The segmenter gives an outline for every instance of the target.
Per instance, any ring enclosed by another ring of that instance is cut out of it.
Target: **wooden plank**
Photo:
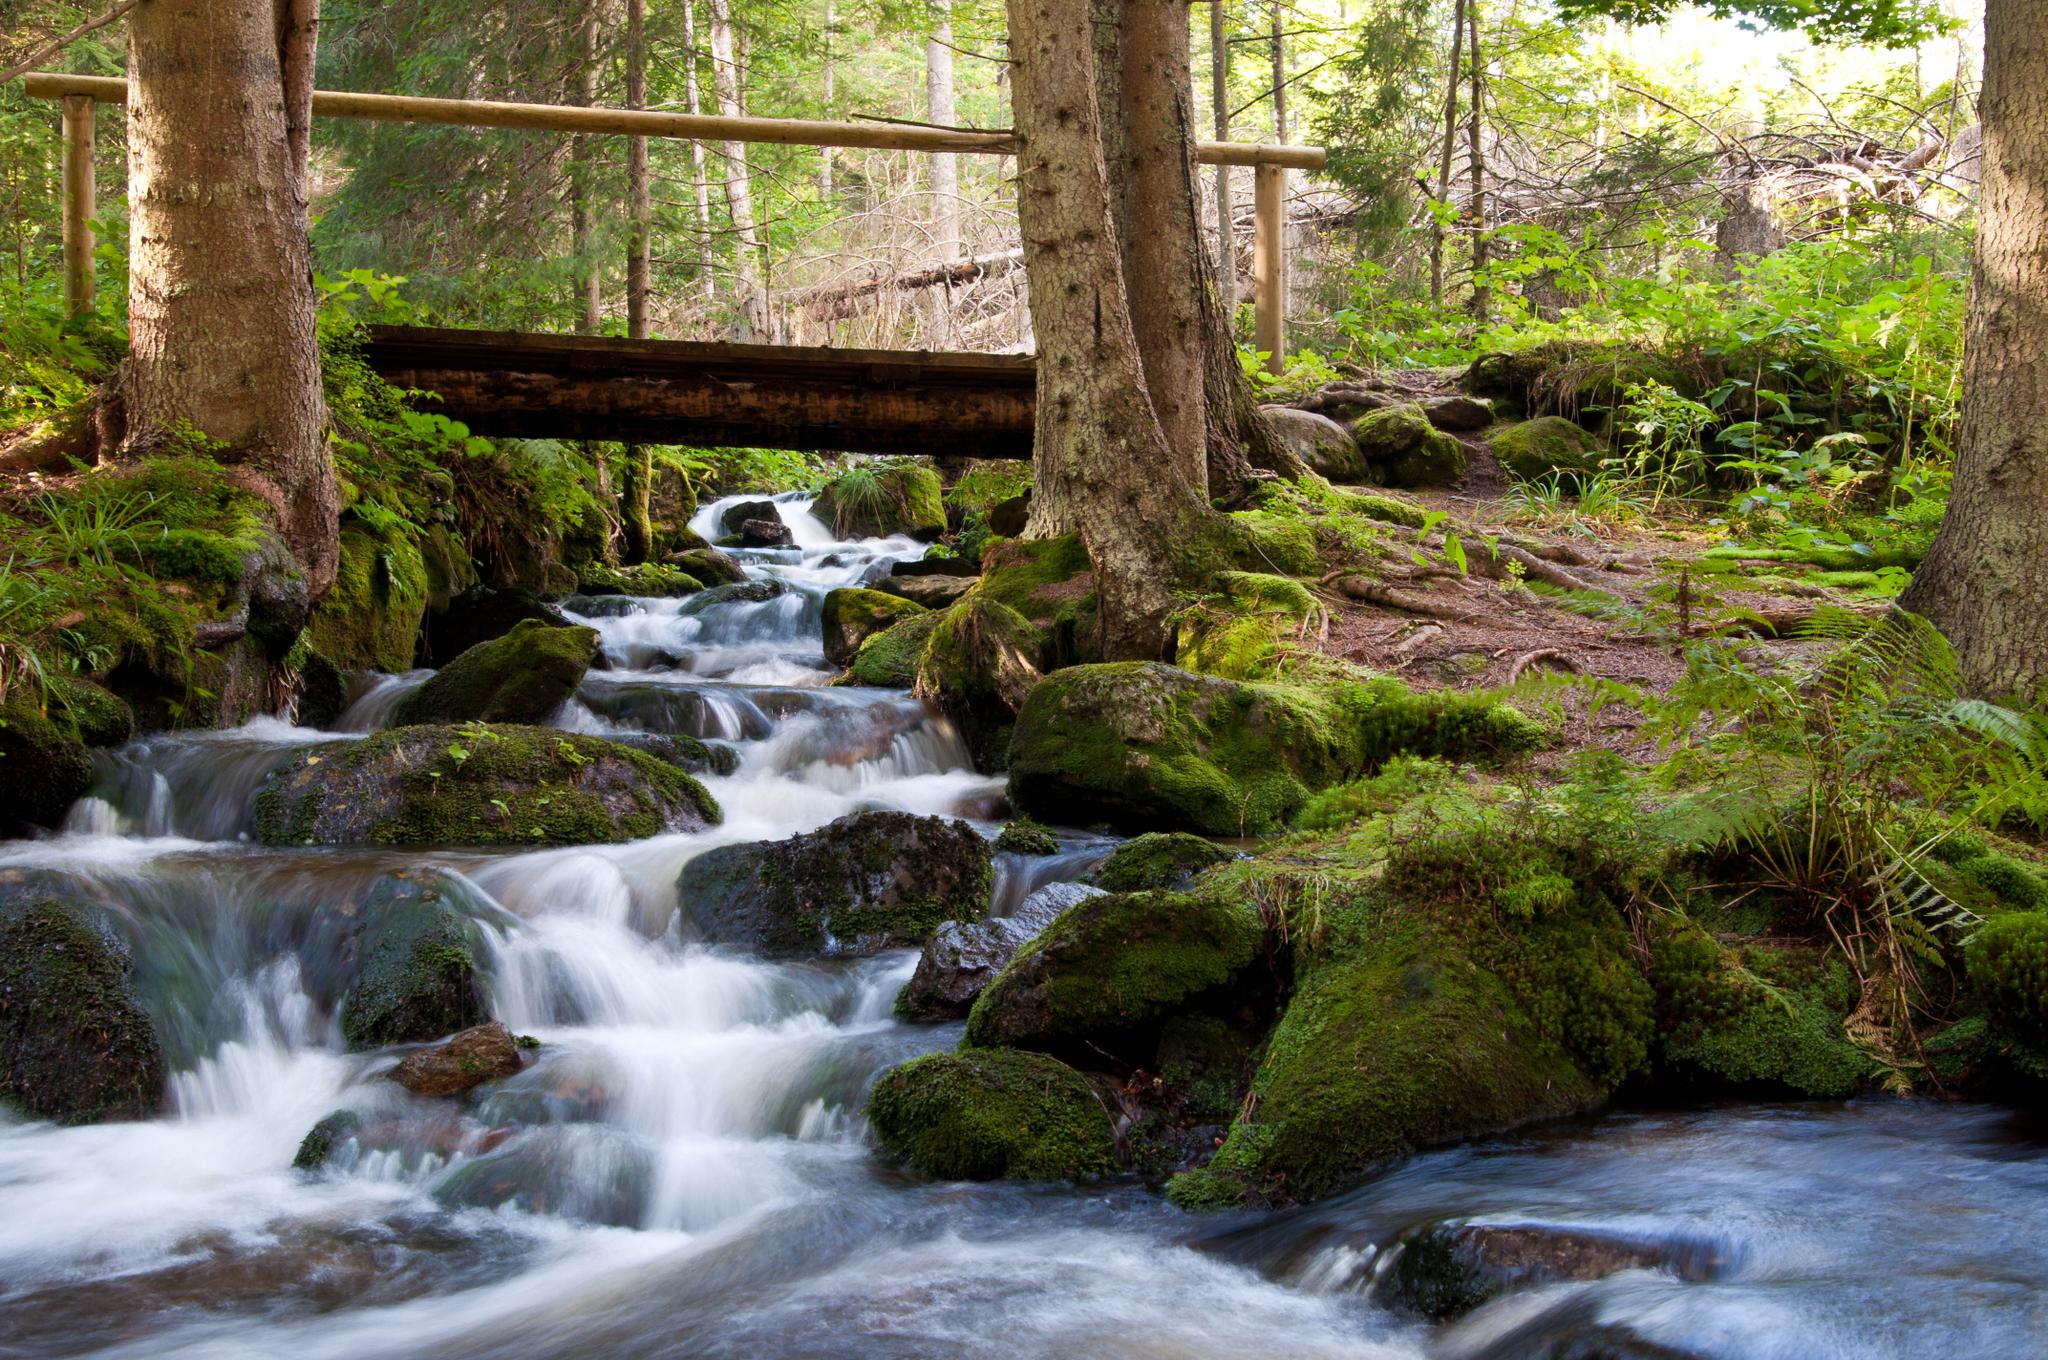
[[[682,114],[670,112],[450,99],[318,90],[313,95],[314,115],[429,124],[694,140],[1006,155],[1018,150],[1014,133],[1006,130],[962,130],[891,124]],[[1307,170],[1321,170],[1327,159],[1322,148],[1210,142],[1196,144],[1196,158],[1203,164],[1278,165]],[[120,78],[38,73],[23,77],[27,94],[48,99],[82,93],[102,102],[126,103],[128,85]]]

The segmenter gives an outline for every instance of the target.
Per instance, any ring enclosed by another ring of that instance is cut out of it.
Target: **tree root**
[[[1336,583],[1339,591],[1349,599],[1424,617],[1456,622],[1478,622],[1479,616],[1457,608],[1455,603],[1398,590],[1383,583],[1349,575]]]
[[[1509,685],[1519,681],[1526,672],[1533,667],[1548,664],[1575,674],[1581,673],[1577,664],[1564,652],[1555,648],[1542,648],[1525,653],[1511,664],[1507,678]]]

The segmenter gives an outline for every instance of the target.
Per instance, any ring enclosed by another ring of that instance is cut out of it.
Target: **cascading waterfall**
[[[555,721],[593,735],[685,734],[732,747],[738,768],[707,780],[727,819],[709,833],[519,853],[261,848],[248,842],[254,801],[270,768],[296,747],[378,729],[424,672],[363,682],[334,734],[259,719],[235,731],[151,736],[103,758],[100,784],[56,839],[0,846],[0,874],[105,903],[128,943],[174,1070],[167,1111],[147,1122],[61,1129],[0,1114],[0,1355],[399,1357],[950,1355],[1508,1357],[1625,1333],[1640,1355],[2034,1355],[2048,1319],[2023,1281],[2048,1275],[2048,1169],[2009,1152],[2012,1115],[1880,1103],[1623,1117],[1425,1157],[1357,1193],[1294,1214],[1191,1220],[1131,1182],[1089,1188],[925,1185],[875,1160],[858,1110],[874,1076],[900,1060],[957,1043],[960,1025],[909,1026],[892,1013],[915,956],[772,962],[684,938],[674,888],[682,864],[716,844],[785,837],[866,807],[986,819],[1001,811],[1001,781],[977,774],[951,725],[903,692],[828,687],[818,622],[821,597],[922,551],[908,539],[839,543],[798,496],[777,501],[795,547],[741,552],[749,587],[680,600],[572,598],[569,612],[599,631],[609,669],[593,672]],[[418,1099],[384,1078],[396,1054],[345,1052],[336,1017],[355,905],[381,875],[427,865],[444,871],[486,940],[491,1013],[542,1045],[527,1068],[464,1104]],[[1530,1292],[1435,1331],[1385,1312],[1370,1297],[1390,1244],[1418,1223],[1447,1220],[1589,1228],[1698,1253],[1698,1278],[1648,1270]],[[993,910],[1009,913],[1036,887],[1080,876],[1109,843],[1073,832],[1052,857],[999,857]],[[289,1169],[302,1135],[337,1109],[360,1117],[347,1154],[312,1176]],[[1961,1288],[1953,1310],[1897,1303]],[[1894,1166],[1911,1167],[1911,1195],[1887,1186]],[[719,503],[692,526],[715,537]]]

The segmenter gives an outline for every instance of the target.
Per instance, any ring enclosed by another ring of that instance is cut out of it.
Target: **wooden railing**
[[[314,116],[578,134],[995,155],[1014,154],[1019,147],[1014,133],[889,124],[683,114],[663,111],[476,101],[316,90],[311,103]],[[1289,169],[1320,170],[1327,159],[1322,148],[1204,141],[1196,146],[1197,163],[1254,168],[1254,245],[1255,343],[1278,373],[1284,349],[1285,242],[1284,235],[1285,176]],[[64,149],[64,256],[67,303],[74,313],[91,309],[94,299],[92,218],[94,213],[93,147],[94,105],[99,102],[126,104],[128,83],[118,78],[39,73],[23,78],[29,95],[62,101]]]

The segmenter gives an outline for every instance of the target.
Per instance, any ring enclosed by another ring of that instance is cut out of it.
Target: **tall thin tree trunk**
[[[956,123],[953,36],[950,0],[933,0],[934,25],[927,39],[927,120],[936,125],[952,126]],[[931,186],[934,202],[934,245],[940,261],[949,261],[962,253],[962,238],[957,155],[941,153],[931,156]]]
[[[690,143],[693,191],[698,229],[698,274],[703,294],[708,301],[715,295],[715,280],[713,272],[713,243],[706,158],[703,142],[693,139]],[[698,72],[700,55],[697,46],[695,19],[695,0],[681,0],[685,52],[685,69],[687,110],[694,116],[702,114]]]
[[[1462,73],[1461,63],[1467,0],[1455,0],[1455,6],[1445,88],[1442,140],[1435,194],[1436,201],[1440,204],[1448,203],[1457,127],[1457,114]],[[1443,219],[1433,214],[1431,238],[1431,296],[1433,304],[1441,306],[1443,300],[1446,233]]]
[[[824,116],[828,121],[836,116],[836,66],[834,54],[834,31],[836,20],[834,0],[825,0],[823,43],[823,96]],[[820,167],[820,202],[830,204],[834,193],[834,148],[824,146],[821,150]]]
[[[1927,617],[1955,644],[1966,684],[1978,695],[2038,699],[2048,680],[2048,457],[2048,32],[2030,0],[1988,0],[1985,9],[1985,75],[1980,107],[1984,151],[1973,283],[1966,333],[1959,446],[1948,507],[1932,548],[1900,602]]]
[[[1028,531],[1037,537],[1078,530],[1091,555],[1101,607],[1103,652],[1112,659],[1158,657],[1169,648],[1177,549],[1208,508],[1184,477],[1157,474],[1174,461],[1149,399],[1124,285],[1123,260],[1099,102],[1095,42],[1089,0],[1008,0],[1015,123],[1021,138],[1018,193],[1039,358],[1033,507]]]
[[[725,145],[725,189],[736,242],[736,274],[740,284],[744,339],[765,338],[768,326],[764,252],[756,228],[745,142],[727,141]],[[736,56],[731,0],[709,0],[714,95],[721,116],[742,117],[740,72]]]
[[[1469,147],[1471,187],[1473,292],[1471,302],[1472,315],[1484,320],[1490,311],[1490,291],[1484,281],[1489,255],[1488,223],[1483,145],[1484,93],[1479,0],[1468,0],[1467,7],[1470,54],[1470,98]]]
[[[220,456],[238,482],[268,505],[316,600],[333,582],[338,552],[338,491],[327,445],[305,211],[316,0],[149,0],[129,15],[130,351],[120,380],[125,450],[146,452],[184,421],[225,447]]]
[[[1275,143],[1284,145],[1287,140],[1287,88],[1283,14],[1281,0],[1271,0],[1271,38],[1272,94]]]
[[[591,138],[579,136],[573,140],[571,155],[571,211],[572,251],[583,269],[579,284],[581,314],[577,330],[592,335],[601,327],[602,269],[593,246],[594,145]],[[578,28],[579,63],[575,79],[575,102],[586,107],[595,102],[601,0],[588,0]]]
[[[651,252],[651,200],[647,140],[643,137],[629,138],[629,173],[632,213],[627,274],[628,337],[642,340],[648,335]],[[650,506],[652,474],[651,448],[629,443],[624,450],[621,492],[624,539],[622,559],[629,564],[645,563],[652,554],[653,540]],[[646,0],[627,0],[626,43],[626,100],[628,108],[639,109],[646,106]]]
[[[1216,280],[1219,304],[1227,324],[1236,311],[1236,252],[1234,232],[1234,212],[1230,166],[1219,165],[1215,169],[1214,193],[1217,224],[1217,261]],[[1213,130],[1216,141],[1228,141],[1230,136],[1228,11],[1226,0],[1210,0],[1210,64]]]

